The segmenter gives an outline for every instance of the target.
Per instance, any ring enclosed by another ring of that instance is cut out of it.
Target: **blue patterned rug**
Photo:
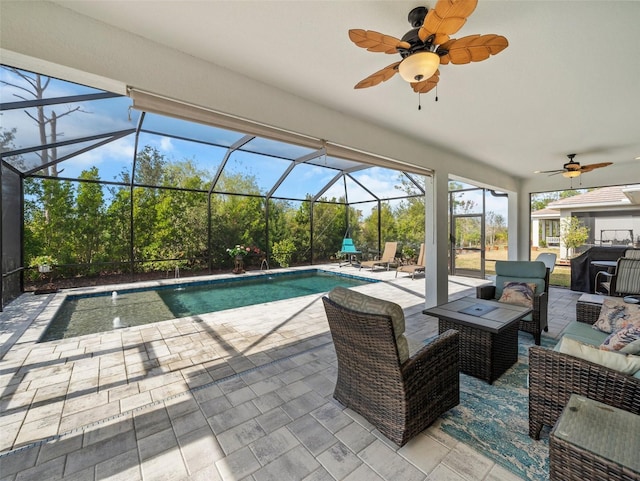
[[[535,441],[528,436],[528,390],[527,386],[528,368],[528,348],[533,345],[533,337],[527,334],[519,334],[519,361],[490,386],[485,382],[465,374],[460,374],[460,404],[446,413],[442,418],[440,428],[446,433],[463,442],[523,479],[535,481],[547,481],[549,472],[548,459],[548,439]],[[543,337],[542,342],[543,347],[554,347],[556,340]]]

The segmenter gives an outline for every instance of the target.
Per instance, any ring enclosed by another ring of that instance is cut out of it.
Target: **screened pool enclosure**
[[[344,235],[350,235],[365,257],[378,255],[385,240],[398,240],[400,254],[411,255],[424,239],[424,193],[428,170],[402,164],[325,141],[262,125],[132,89],[124,96],[5,66],[0,69],[2,128],[2,296],[3,303],[20,294],[28,283],[53,284],[66,280],[68,286],[81,279],[100,279],[112,274],[127,275],[130,281],[143,274],[171,275],[232,269],[233,259],[228,250],[239,244],[250,250],[245,262],[250,267],[311,264],[336,260]]]

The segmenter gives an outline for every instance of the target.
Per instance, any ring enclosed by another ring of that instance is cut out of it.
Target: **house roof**
[[[560,209],[568,207],[589,206],[622,206],[631,204],[629,198],[625,195],[624,190],[631,186],[611,186],[597,189],[549,203],[547,207],[550,208]]]
[[[560,211],[555,209],[547,208],[545,208],[532,212],[531,216],[532,218],[539,217],[559,217],[560,215]]]

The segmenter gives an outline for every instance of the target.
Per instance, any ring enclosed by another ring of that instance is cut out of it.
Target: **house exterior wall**
[[[582,220],[590,229],[587,245],[636,245],[640,245],[640,209],[634,210],[604,212],[600,211],[596,212],[576,212],[574,215]]]

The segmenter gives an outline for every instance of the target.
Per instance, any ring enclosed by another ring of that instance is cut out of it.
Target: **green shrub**
[[[415,249],[409,246],[405,246],[407,247],[403,247],[402,252],[403,257],[406,258],[410,259],[414,257],[416,252]]]
[[[292,257],[294,252],[296,251],[296,247],[292,240],[288,239],[284,239],[284,240],[274,243],[272,249],[272,256],[281,267],[289,267],[290,263]]]

